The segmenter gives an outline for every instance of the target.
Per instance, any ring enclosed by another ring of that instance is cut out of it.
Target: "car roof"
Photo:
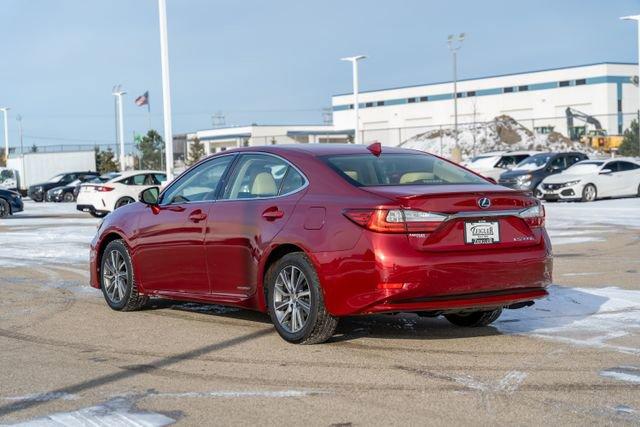
[[[117,177],[113,179],[121,179],[136,175],[143,174],[163,174],[167,173],[165,171],[151,170],[132,170],[128,171],[124,171]]]
[[[284,144],[265,146],[255,146],[236,148],[224,151],[216,154],[224,154],[248,152],[262,152],[275,154],[298,153],[302,153],[314,156],[361,154],[371,154],[367,148],[369,144],[353,144],[331,143],[311,143],[309,144]],[[423,151],[396,147],[382,146],[382,153],[390,153],[394,154],[407,153],[412,153],[430,154]]]

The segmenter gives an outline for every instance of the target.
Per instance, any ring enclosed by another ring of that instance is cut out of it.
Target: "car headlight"
[[[63,190],[61,189],[57,189],[53,191],[54,196],[55,195],[58,195],[62,194]]]
[[[527,186],[530,184],[531,180],[531,175],[523,175],[516,178],[516,184],[520,186]]]
[[[576,180],[572,181],[566,182],[562,184],[562,187],[567,187],[575,185],[579,183],[580,183],[581,180]]]

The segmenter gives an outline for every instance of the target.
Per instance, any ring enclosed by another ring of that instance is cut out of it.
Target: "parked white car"
[[[160,186],[166,181],[166,174],[161,171],[145,170],[147,171],[128,171],[104,183],[90,183],[82,184],[79,191],[77,199],[77,210],[87,212],[96,217],[103,217],[114,210],[120,207],[138,200],[138,194],[149,187]]]
[[[628,158],[616,158],[607,160],[588,160],[579,162],[560,173],[546,177],[537,188],[536,195],[540,198],[547,201],[570,200],[594,201],[599,198],[606,198],[636,196],[640,197],[640,160]]]
[[[486,153],[475,157],[462,165],[485,177],[494,179],[496,181],[498,180],[501,174],[508,170],[510,170],[522,161],[531,156],[540,153],[537,151],[511,151],[507,152],[496,152]]]

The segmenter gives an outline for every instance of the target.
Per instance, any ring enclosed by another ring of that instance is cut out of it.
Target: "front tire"
[[[445,318],[451,323],[457,326],[466,327],[482,327],[487,326],[497,320],[502,312],[502,308],[486,311],[478,311],[466,313],[459,313],[445,314]]]
[[[596,200],[597,196],[597,190],[594,184],[588,184],[583,188],[582,195],[582,199],[580,199],[584,202],[591,202]]]
[[[326,309],[319,279],[315,270],[308,257],[303,252],[294,252],[286,255],[272,265],[266,275],[267,297],[268,312],[277,331],[283,339],[289,342],[299,344],[315,344],[324,342],[333,336],[339,320],[330,314]]]
[[[5,218],[9,216],[11,212],[10,206],[8,202],[4,199],[0,199],[0,218]]]
[[[114,240],[108,244],[103,252],[100,264],[100,283],[104,298],[111,309],[118,311],[131,311],[138,310],[144,306],[149,298],[139,293],[133,272],[131,258],[128,249],[122,240]]]
[[[67,203],[69,203],[75,201],[75,197],[74,197],[73,193],[65,193],[63,196],[63,201]]]

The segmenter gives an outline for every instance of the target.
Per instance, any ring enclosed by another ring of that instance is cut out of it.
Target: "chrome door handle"
[[[198,209],[198,210],[193,211],[189,216],[189,220],[195,223],[197,223],[206,219],[208,217],[205,213]]]

